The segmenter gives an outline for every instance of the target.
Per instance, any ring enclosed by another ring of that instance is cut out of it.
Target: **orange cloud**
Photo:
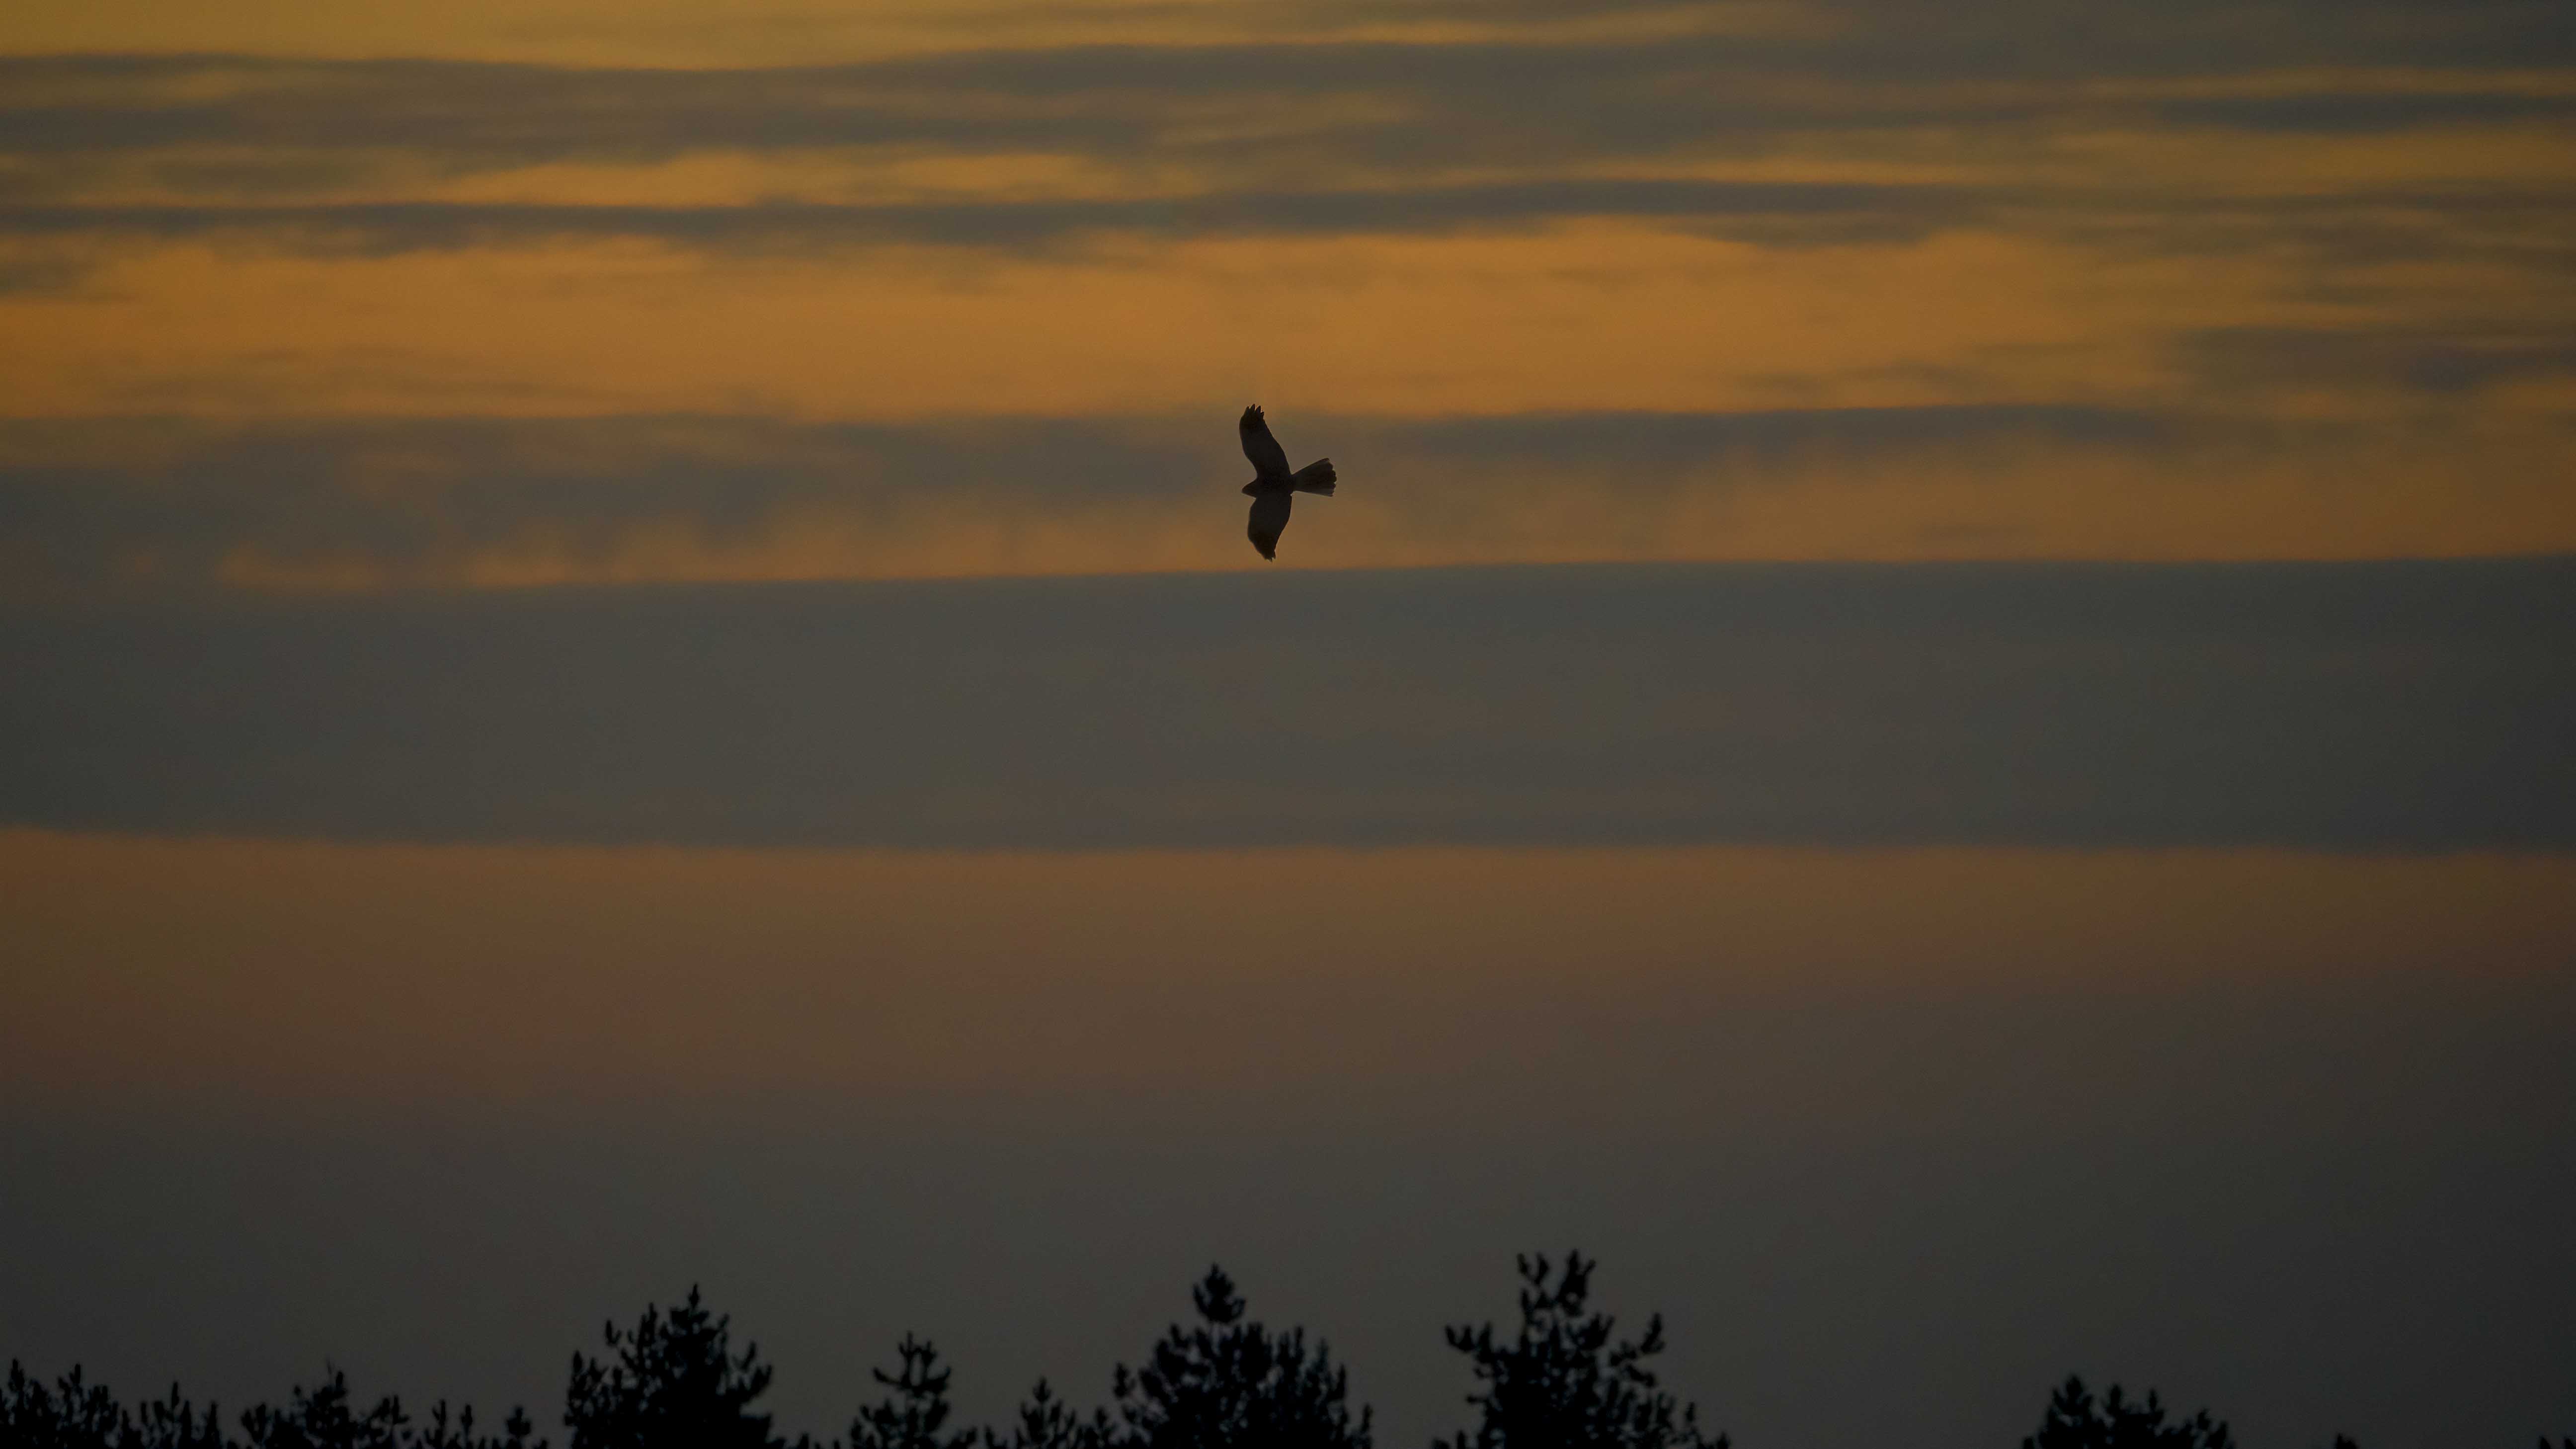
[[[0,302],[18,345],[0,365],[21,416],[156,410],[218,416],[299,413],[754,411],[809,418],[1156,413],[1263,397],[1279,406],[1389,415],[2022,401],[2135,401],[2162,381],[2151,344],[2166,329],[2286,318],[2280,267],[2258,261],[2119,259],[2036,240],[1975,232],[1910,243],[1779,250],[1603,222],[1522,235],[1109,242],[1084,255],[1017,259],[894,246],[845,257],[782,255],[716,263],[642,242],[328,260],[189,244],[127,257],[83,295]]]
[[[2576,948],[2576,861],[2528,857],[2359,858],[2228,851],[1423,850],[990,855],[340,846],[73,836],[0,833],[0,955],[0,1080],[20,1099],[115,1100],[223,1093],[273,1102],[472,1102],[761,1094],[1075,1100],[1189,1084],[1212,1107],[1245,1090],[1334,1101],[1493,1089],[1544,1060],[1558,1083],[1594,1074],[1619,1091],[1674,1069],[1731,1013],[1864,996],[1884,1011],[1976,993],[2073,992],[2116,1002],[2233,978],[2246,990],[2413,973],[2515,980],[2558,969]]]
[[[2095,409],[2153,420],[2170,445],[1991,436],[1970,444],[1702,457],[1645,471],[1612,458],[1346,456],[1331,565],[1588,560],[1967,557],[2342,558],[2576,548],[2566,477],[2576,390],[2576,295],[2564,287],[2571,75],[2516,54],[2429,68],[2342,34],[2328,51],[2177,61],[2104,68],[2085,34],[1997,74],[1970,35],[1891,79],[1852,12],[1768,6],[1633,6],[1586,20],[1296,6],[910,4],[855,17],[796,4],[714,25],[697,8],[550,2],[409,16],[252,5],[218,47],[199,8],[123,7],[119,50],[230,49],[212,60],[41,58],[97,37],[92,10],[42,4],[12,34],[45,144],[0,145],[0,388],[10,421],[175,419],[245,429],[350,420],[711,416],[785,423],[1221,419],[1255,398],[1282,415],[1394,420],[1899,408]],[[822,460],[803,495],[723,509],[606,505],[590,520],[532,507],[505,527],[460,527],[416,479],[338,479],[419,525],[354,540],[322,528],[188,540],[220,580],[265,589],[1094,572],[1239,566],[1237,530],[1177,517],[1142,488],[996,489],[982,476],[877,477],[836,493]],[[1583,97],[1584,126],[1525,132],[1492,81],[1506,72]],[[564,66],[270,64],[267,56],[399,55],[578,61]],[[1297,42],[1326,79],[1313,97],[1279,84],[1264,46]],[[837,69],[734,71],[787,39],[803,58],[911,56]],[[191,566],[137,542],[116,568],[163,577]],[[0,549],[50,559],[53,540],[0,537]],[[1803,36],[1773,75],[1758,44]],[[1138,39],[1124,51],[1065,46],[1068,37]]]
[[[1508,563],[2066,558],[2152,561],[2457,557],[2576,551],[2576,498],[2556,481],[2576,460],[2576,445],[2545,435],[2506,441],[2464,458],[2449,441],[2282,456],[2224,447],[2123,459],[2010,437],[1940,455],[1703,464],[1647,483],[1609,471],[1501,467],[1392,471],[1362,477],[1330,503],[1309,503],[1285,567],[1379,568]],[[538,523],[498,541],[393,554],[352,549],[286,552],[247,542],[224,555],[217,579],[269,593],[362,592],[394,587],[511,588],[574,584],[984,577],[1255,568],[1213,472],[1208,506],[1184,509],[1168,497],[1088,501],[920,491],[890,504],[788,506],[750,530],[667,516],[579,534]]]
[[[1827,22],[1783,0],[1612,7],[1600,13],[1557,15],[1530,12],[1484,17],[1454,6],[1415,16],[1391,7],[1281,4],[1247,6],[1220,0],[919,0],[886,0],[857,9],[816,0],[771,0],[754,12],[710,10],[692,0],[460,0],[432,11],[364,7],[318,8],[292,0],[248,0],[216,12],[178,0],[129,0],[109,8],[61,0],[27,0],[13,15],[0,52],[226,53],[247,51],[307,57],[398,55],[608,65],[792,65],[1011,46],[1199,43],[1330,39],[1419,43],[1494,42],[1538,43],[1816,32]]]

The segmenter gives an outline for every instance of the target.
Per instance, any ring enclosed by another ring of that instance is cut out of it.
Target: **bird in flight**
[[[1252,498],[1247,536],[1264,559],[1275,559],[1276,545],[1290,518],[1292,494],[1301,492],[1333,496],[1338,475],[1328,457],[1291,473],[1284,450],[1271,433],[1260,406],[1247,406],[1238,423],[1244,453],[1256,469],[1256,478],[1241,491]]]

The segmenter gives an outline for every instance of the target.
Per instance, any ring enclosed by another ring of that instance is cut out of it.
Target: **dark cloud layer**
[[[576,158],[641,160],[692,150],[897,145],[1197,154],[1272,164],[1314,149],[1406,163],[1687,149],[1740,133],[2117,114],[2124,103],[2099,83],[2194,79],[2284,68],[2395,66],[2528,71],[2576,62],[2560,13],[2541,4],[2367,9],[2272,6],[2159,7],[2152,19],[2129,24],[2096,7],[1876,5],[1814,11],[1779,32],[1550,44],[1350,42],[1072,46],[960,52],[829,67],[713,70],[577,68],[439,60],[295,61],[250,57],[23,57],[1,60],[0,150],[30,155],[188,146],[421,150],[481,166]],[[2455,76],[2443,83],[2282,97],[2170,96],[2144,103],[2183,117],[2260,129],[2364,129],[2448,119],[2565,115],[2573,99],[2518,85],[2505,91]]]
[[[2576,848],[2576,562],[2217,567],[1957,566],[1541,569],[525,593],[18,618],[0,632],[0,665],[15,683],[0,716],[0,820],[63,827],[378,838],[935,846],[1063,846],[1662,841],[2274,844],[2349,849]]]
[[[0,423],[0,551],[20,596],[61,589],[203,584],[240,548],[279,560],[356,555],[401,576],[414,566],[539,533],[579,550],[603,550],[639,524],[675,524],[708,543],[748,540],[800,506],[863,520],[909,504],[964,504],[1013,511],[1152,498],[1182,506],[1242,470],[1231,439],[1200,421],[984,419],[968,424],[809,424],[741,417],[639,416],[550,420],[476,419],[290,421],[228,428],[167,418]],[[1491,464],[1564,469],[1570,482],[1625,476],[1645,495],[1670,471],[1732,459],[1756,468],[1828,448],[1841,458],[1933,456],[1943,449],[2036,439],[2072,450],[2150,448],[2192,431],[2190,422],[2077,406],[1955,406],[1726,413],[1595,413],[1411,420],[1311,417],[1307,426],[1335,439],[1346,466],[1363,459],[1397,477]]]
[[[364,254],[629,237],[724,251],[799,251],[892,243],[1021,248],[1120,231],[1171,237],[1425,232],[1522,227],[1569,218],[1628,217],[1678,223],[1699,231],[1779,244],[1817,245],[1915,237],[1978,214],[1976,192],[1944,186],[1638,180],[1536,182],[1472,186],[1294,192],[1239,192],[1178,198],[856,205],[793,202],[708,206],[385,203],[308,206],[0,206],[0,232],[34,239],[78,235],[115,239],[263,238],[328,251]]]
[[[2185,131],[2336,136],[2481,125],[2563,125],[2576,111],[2576,88],[2547,80],[2576,54],[2547,6],[2308,8],[2181,7],[2134,25],[2088,7],[1877,4],[1816,11],[1777,32],[1554,44],[1323,42],[1077,46],[963,52],[802,69],[605,69],[426,59],[327,62],[240,57],[42,56],[0,59],[0,234],[26,243],[219,237],[368,253],[626,235],[715,251],[837,248],[894,243],[1031,249],[1112,233],[1191,236],[1516,228],[1581,217],[1630,217],[1778,246],[1902,239],[1969,224],[2084,232],[2176,249],[2301,243],[2339,254],[2452,255],[2492,232],[2546,263],[2571,203],[2564,186],[2495,180],[2334,195],[2067,184],[2044,165],[2067,137]],[[845,183],[891,161],[1040,153],[1080,164],[1080,195],[995,201],[918,191],[917,179],[859,205],[804,198],[742,205],[508,205],[430,200],[424,189],[455,177],[557,163],[639,166],[704,153],[831,153]],[[1710,159],[1818,158],[1987,168],[2022,178],[2010,186],[1701,180],[1666,173]],[[2410,78],[2319,75],[2334,66],[2412,69]],[[2295,68],[2308,77],[2285,91],[2255,73]],[[2231,215],[2259,234],[2232,238]]]
[[[2240,327],[2205,330],[2185,338],[2180,351],[2197,370],[2225,385],[2242,386],[2293,378],[2303,385],[2396,387],[2429,394],[2457,394],[2495,383],[2576,376],[2576,340],[2558,331],[2492,324],[2481,328],[2341,328]]]
[[[1062,253],[1112,238],[1142,236],[1166,241],[1223,238],[1519,232],[1591,220],[1642,222],[1672,231],[1780,249],[1916,242],[1945,231],[1987,228],[2157,255],[2296,255],[2319,267],[2411,262],[2493,263],[2552,277],[2576,252],[2566,236],[2576,197],[2562,187],[2383,187],[2355,194],[2214,199],[2093,189],[1897,183],[1550,179],[1496,183],[1270,191],[1222,190],[1176,196],[858,204],[775,200],[744,204],[637,205],[391,201],[318,204],[0,204],[0,244],[31,257],[0,271],[0,290],[68,291],[120,248],[191,241],[343,257],[634,239],[717,256],[822,256],[881,246],[935,246],[1030,254]]]
[[[2563,28],[2533,36],[2521,6],[2403,31],[2249,15],[2159,16],[2149,30],[2075,23],[2010,35],[2012,7],[1978,6],[1964,12],[1784,36],[1734,35],[1609,44],[1369,43],[1119,46],[973,52],[829,67],[751,70],[595,69],[433,60],[318,62],[236,57],[26,57],[1,60],[0,149],[20,167],[0,185],[29,195],[81,184],[87,163],[170,151],[150,174],[166,185],[279,196],[375,174],[476,172],[563,161],[647,163],[695,151],[769,152],[846,146],[904,154],[1049,151],[1121,166],[1187,164],[1255,191],[1319,187],[1359,172],[1420,177],[1455,168],[1511,168],[1772,152],[1796,137],[1888,135],[1936,125],[1959,139],[2175,123],[2256,131],[2342,133],[2459,122],[2566,118],[2576,99],[2559,88],[2481,80],[2475,70],[2576,64]],[[2286,95],[2155,89],[2157,85],[2290,67],[2447,65],[2464,72],[2395,89],[2352,78]],[[2445,55],[2441,35],[2479,40]]]

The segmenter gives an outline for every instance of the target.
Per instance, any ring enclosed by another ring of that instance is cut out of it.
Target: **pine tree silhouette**
[[[343,1373],[326,1365],[324,1382],[310,1390],[296,1386],[285,1409],[256,1404],[241,1416],[242,1440],[227,1437],[216,1404],[199,1409],[173,1385],[167,1396],[125,1410],[105,1387],[86,1383],[76,1366],[49,1391],[13,1361],[5,1390],[0,1392],[0,1449],[272,1449],[544,1449],[544,1440],[531,1440],[532,1426],[523,1411],[513,1410],[500,1437],[477,1436],[471,1408],[451,1412],[443,1400],[433,1407],[426,1427],[415,1429],[397,1398],[387,1397],[361,1413],[356,1410]]]
[[[1364,1406],[1354,1422],[1347,1403],[1347,1373],[1331,1364],[1328,1347],[1319,1342],[1310,1356],[1301,1328],[1278,1334],[1244,1319],[1246,1304],[1222,1268],[1212,1267],[1192,1295],[1201,1324],[1186,1330],[1175,1324],[1155,1346],[1150,1364],[1138,1371],[1117,1365],[1112,1387],[1124,1425],[1112,1441],[1125,1449],[1369,1449],[1372,1413]]]
[[[2079,1376],[2071,1376],[2053,1393],[2038,1433],[2023,1439],[2023,1449],[2234,1449],[2228,1426],[2202,1410],[2190,1419],[2168,1421],[2166,1412],[2152,1389],[2142,1403],[2127,1399],[2121,1386],[2112,1385],[2098,1402]],[[2351,1442],[2338,1437],[2339,1446]]]
[[[850,1427],[850,1449],[973,1449],[977,1436],[972,1432],[942,1432],[952,1410],[946,1395],[951,1371],[939,1366],[937,1349],[930,1342],[907,1335],[898,1346],[899,1365],[894,1375],[871,1369],[875,1381],[891,1391],[880,1403],[861,1409]]]
[[[771,1416],[750,1409],[771,1384],[772,1368],[759,1362],[757,1345],[747,1345],[738,1358],[729,1351],[729,1317],[709,1313],[693,1285],[685,1304],[665,1315],[649,1305],[633,1330],[622,1334],[613,1323],[604,1328],[612,1362],[573,1355],[565,1416],[570,1449],[783,1449],[784,1442],[770,1433]]]
[[[983,1433],[984,1449],[1108,1449],[1115,1433],[1106,1410],[1094,1409],[1092,1418],[1084,1419],[1052,1391],[1048,1382],[1041,1377],[1019,1409],[1019,1417],[1007,1438],[989,1429]]]
[[[755,1406],[773,1379],[753,1344],[733,1352],[728,1318],[707,1310],[696,1287],[677,1309],[648,1306],[631,1331],[605,1326],[609,1355],[600,1361],[574,1353],[565,1414],[570,1449],[1371,1449],[1372,1413],[1350,1407],[1346,1372],[1299,1328],[1276,1332],[1246,1318],[1246,1302],[1220,1267],[1192,1287],[1196,1324],[1168,1328],[1141,1369],[1115,1368],[1115,1409],[1076,1410],[1039,1379],[1006,1432],[952,1427],[951,1372],[929,1341],[906,1335],[893,1371],[871,1370],[884,1397],[856,1412],[846,1441],[782,1440]],[[1478,1423],[1432,1449],[1728,1449],[1727,1436],[1703,1434],[1695,1408],[1662,1391],[1647,1363],[1665,1349],[1660,1315],[1635,1340],[1614,1339],[1615,1320],[1588,1305],[1594,1261],[1571,1252],[1560,1268],[1541,1254],[1519,1257],[1519,1332],[1505,1341],[1493,1325],[1448,1327],[1447,1343],[1472,1361]],[[198,1409],[173,1385],[165,1397],[128,1407],[75,1366],[48,1386],[13,1360],[0,1391],[0,1449],[548,1449],[522,1410],[514,1409],[496,1434],[477,1433],[474,1411],[438,1402],[417,1422],[392,1395],[362,1407],[341,1371],[328,1365],[317,1386],[292,1388],[286,1406],[252,1405],[229,1435],[214,1403]],[[2052,1391],[2041,1424],[2020,1449],[2235,1449],[2229,1426],[2203,1410],[2186,1419],[2171,1416],[2153,1391],[2134,1401],[2116,1384],[2099,1396],[2072,1375]],[[2537,1449],[2576,1449],[2576,1437],[2541,1436]],[[2330,1449],[2359,1449],[2351,1436],[2335,1434]]]
[[[210,1400],[201,1413],[183,1395],[175,1382],[163,1399],[143,1402],[132,1417],[131,1426],[120,1441],[121,1449],[224,1449],[227,1439],[221,1426],[219,1407]]]
[[[513,1409],[500,1437],[477,1437],[471,1407],[452,1412],[443,1400],[433,1406],[426,1428],[415,1429],[397,1397],[387,1396],[363,1412],[356,1411],[344,1373],[326,1365],[324,1381],[317,1388],[294,1387],[286,1410],[256,1404],[241,1417],[247,1449],[543,1449],[543,1440],[530,1441],[533,1427],[522,1410]],[[211,1411],[205,1421],[205,1449],[222,1444]],[[173,1389],[174,1423],[186,1423],[186,1409]]]
[[[355,1412],[344,1373],[326,1365],[324,1383],[309,1391],[299,1385],[291,1390],[289,1407],[283,1411],[257,1404],[242,1416],[242,1425],[251,1449],[394,1449],[410,1437],[403,1432],[408,1421],[397,1398],[387,1396],[363,1413]]]
[[[0,1395],[0,1444],[58,1449],[115,1449],[122,1444],[127,1417],[112,1393],[103,1386],[88,1384],[77,1364],[58,1379],[52,1389],[30,1377],[13,1358],[4,1395]]]
[[[1614,1319],[1587,1309],[1589,1279],[1597,1263],[1571,1251],[1554,1279],[1545,1255],[1518,1256],[1520,1327],[1515,1340],[1499,1341],[1491,1324],[1448,1328],[1449,1346],[1468,1355],[1484,1390],[1468,1397],[1481,1413],[1475,1430],[1435,1444],[1437,1449],[1586,1449],[1726,1449],[1727,1435],[1708,1439],[1698,1426],[1696,1405],[1682,1405],[1660,1389],[1645,1361],[1664,1351],[1660,1314],[1651,1317],[1642,1339],[1613,1342]]]
[[[427,1429],[416,1440],[417,1449],[546,1449],[546,1440],[531,1437],[535,1427],[522,1408],[514,1407],[505,1419],[500,1436],[478,1437],[474,1431],[475,1414],[469,1405],[452,1414],[446,1403],[441,1401],[433,1405]]]

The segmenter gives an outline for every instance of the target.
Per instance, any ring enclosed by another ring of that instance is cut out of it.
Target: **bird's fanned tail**
[[[1338,475],[1330,458],[1318,460],[1295,473],[1291,481],[1294,491],[1330,496],[1335,493]]]

